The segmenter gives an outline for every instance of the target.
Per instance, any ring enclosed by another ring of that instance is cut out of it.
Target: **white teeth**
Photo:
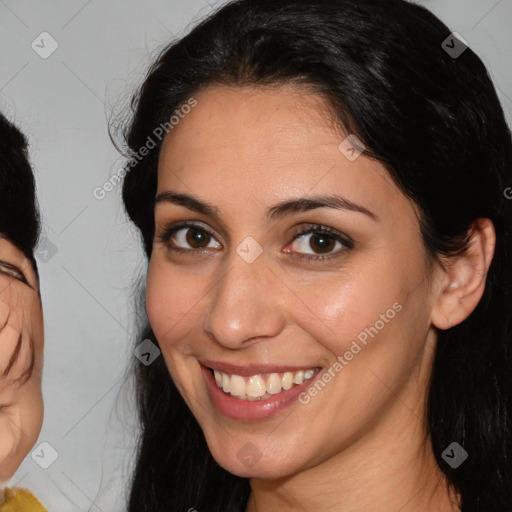
[[[266,399],[273,395],[280,393],[283,390],[289,390],[295,385],[301,385],[304,381],[313,377],[315,373],[315,369],[308,369],[295,372],[274,373],[266,374],[266,379],[261,375],[255,375],[247,378],[237,375],[230,375],[214,369],[215,380],[219,388],[237,398],[252,401]]]
[[[245,382],[243,378],[243,377],[236,375],[232,375],[230,381],[229,388],[230,386],[230,393],[235,396],[243,396],[245,393]]]
[[[261,376],[257,375],[249,378],[249,380],[246,385],[246,389],[245,394],[250,397],[259,397],[263,396],[266,392],[266,385],[264,381]]]
[[[280,392],[282,388],[281,383],[281,379],[278,374],[274,373],[271,373],[267,380],[267,393],[272,394],[276,394]]]
[[[303,383],[304,381],[304,371],[299,371],[295,373],[295,375],[293,379],[293,383],[299,385]]]
[[[292,387],[293,383],[294,374],[291,372],[285,372],[282,378],[282,386],[284,390],[288,390]]]
[[[229,376],[226,374],[222,374],[222,387],[223,391],[227,393],[228,392],[230,391],[230,385],[229,387],[230,380]]]
[[[304,372],[304,379],[307,380],[311,378],[314,374],[314,370],[308,370]]]

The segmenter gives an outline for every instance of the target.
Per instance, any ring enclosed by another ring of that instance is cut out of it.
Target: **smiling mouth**
[[[208,368],[214,376],[217,387],[221,389],[226,394],[243,401],[261,401],[272,397],[290,389],[295,386],[298,386],[311,379],[319,370],[319,368],[312,368],[291,372],[259,374],[251,376],[243,376],[231,374]]]

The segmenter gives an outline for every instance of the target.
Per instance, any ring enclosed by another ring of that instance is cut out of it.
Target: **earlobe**
[[[438,328],[444,330],[462,322],[474,311],[484,292],[488,272],[494,253],[496,238],[494,226],[491,220],[486,218],[479,218],[474,221],[469,230],[470,238],[467,250],[462,254],[448,258],[444,278],[438,298],[432,313],[432,323]]]

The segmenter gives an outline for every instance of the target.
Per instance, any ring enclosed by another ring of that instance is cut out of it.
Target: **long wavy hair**
[[[512,204],[505,192],[512,183],[512,137],[493,84],[480,58],[469,47],[456,58],[441,47],[452,31],[427,9],[403,0],[241,0],[229,2],[198,23],[188,34],[166,46],[156,59],[132,101],[132,115],[123,132],[127,162],[122,192],[126,212],[138,229],[149,261],[154,234],[154,202],[157,186],[157,165],[161,141],[154,134],[194,93],[214,85],[245,86],[296,84],[324,98],[339,126],[358,137],[366,145],[366,154],[383,164],[400,189],[417,204],[425,253],[440,262],[440,257],[463,253],[467,247],[469,227],[476,218],[490,218],[495,226],[497,241],[483,296],[473,313],[459,325],[438,333],[438,343],[428,393],[427,426],[436,459],[451,488],[460,494],[462,512],[504,512],[512,510]],[[134,358],[133,368],[140,424],[138,448],[128,501],[128,512],[164,512],[194,509],[211,512],[244,512],[250,492],[248,479],[238,477],[221,468],[211,456],[200,428],[171,379],[162,356],[147,367]],[[469,452],[469,458],[456,470],[447,465],[440,454],[455,440]],[[146,338],[158,343],[144,314],[143,290],[138,307],[144,321],[137,343]],[[147,144],[150,136],[156,146],[141,157],[139,150]]]

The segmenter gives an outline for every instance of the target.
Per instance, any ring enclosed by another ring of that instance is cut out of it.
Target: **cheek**
[[[167,347],[177,345],[193,327],[198,325],[198,314],[201,308],[201,298],[205,299],[208,287],[204,285],[206,277],[195,277],[179,267],[174,268],[164,262],[151,260],[148,271],[146,294],[146,308],[149,321],[153,331],[164,352]]]
[[[38,438],[42,426],[43,416],[43,400],[40,386],[34,382],[32,377],[24,386],[28,386],[23,391],[17,402],[0,413],[0,453],[0,480],[8,480],[15,472],[23,460],[33,447]]]
[[[316,279],[315,282],[296,286],[295,290],[298,296],[302,298],[302,303],[293,301],[290,312],[295,315],[295,322],[332,353],[336,356],[341,355],[350,349],[353,341],[358,340],[360,345],[372,338],[367,331],[375,333],[374,326],[379,332],[389,330],[388,325],[394,322],[398,314],[397,309],[402,309],[400,303],[404,288],[403,283],[389,272],[385,272],[383,266],[367,264],[363,271],[342,270],[337,274]]]
[[[330,318],[328,329],[318,321],[318,331],[309,330],[331,353],[329,382],[334,381],[330,393],[333,401],[344,405],[341,413],[332,414],[331,424],[344,425],[350,422],[354,427],[354,434],[373,421],[375,417],[389,402],[392,396],[388,389],[400,389],[414,371],[422,352],[423,339],[428,327],[428,313],[423,289],[417,285],[421,269],[412,269],[408,273],[404,267],[398,273],[394,267],[384,264],[373,268],[367,267],[364,273],[345,278],[339,291],[332,285],[325,287],[327,299],[316,295],[317,307],[316,314],[323,319]],[[317,407],[324,403],[319,399]]]
[[[146,291],[146,309],[151,327],[157,338],[160,338],[159,334],[164,332],[165,328],[169,329],[169,325],[171,325],[175,302],[172,291],[177,283],[172,283],[162,266],[156,262],[153,256],[149,263]]]
[[[30,389],[29,394],[23,402],[21,419],[24,430],[28,434],[24,440],[24,448],[25,456],[30,450],[32,448],[38,437],[42,426],[44,410],[43,400],[41,388],[34,375]]]
[[[15,470],[17,467],[11,468],[15,463],[14,459],[18,460],[17,451],[19,443],[19,437],[17,431],[20,427],[20,416],[17,404],[13,406],[6,408],[0,412],[0,427],[1,431],[0,442],[0,467],[4,476],[9,472]],[[10,478],[9,474],[6,478]]]

